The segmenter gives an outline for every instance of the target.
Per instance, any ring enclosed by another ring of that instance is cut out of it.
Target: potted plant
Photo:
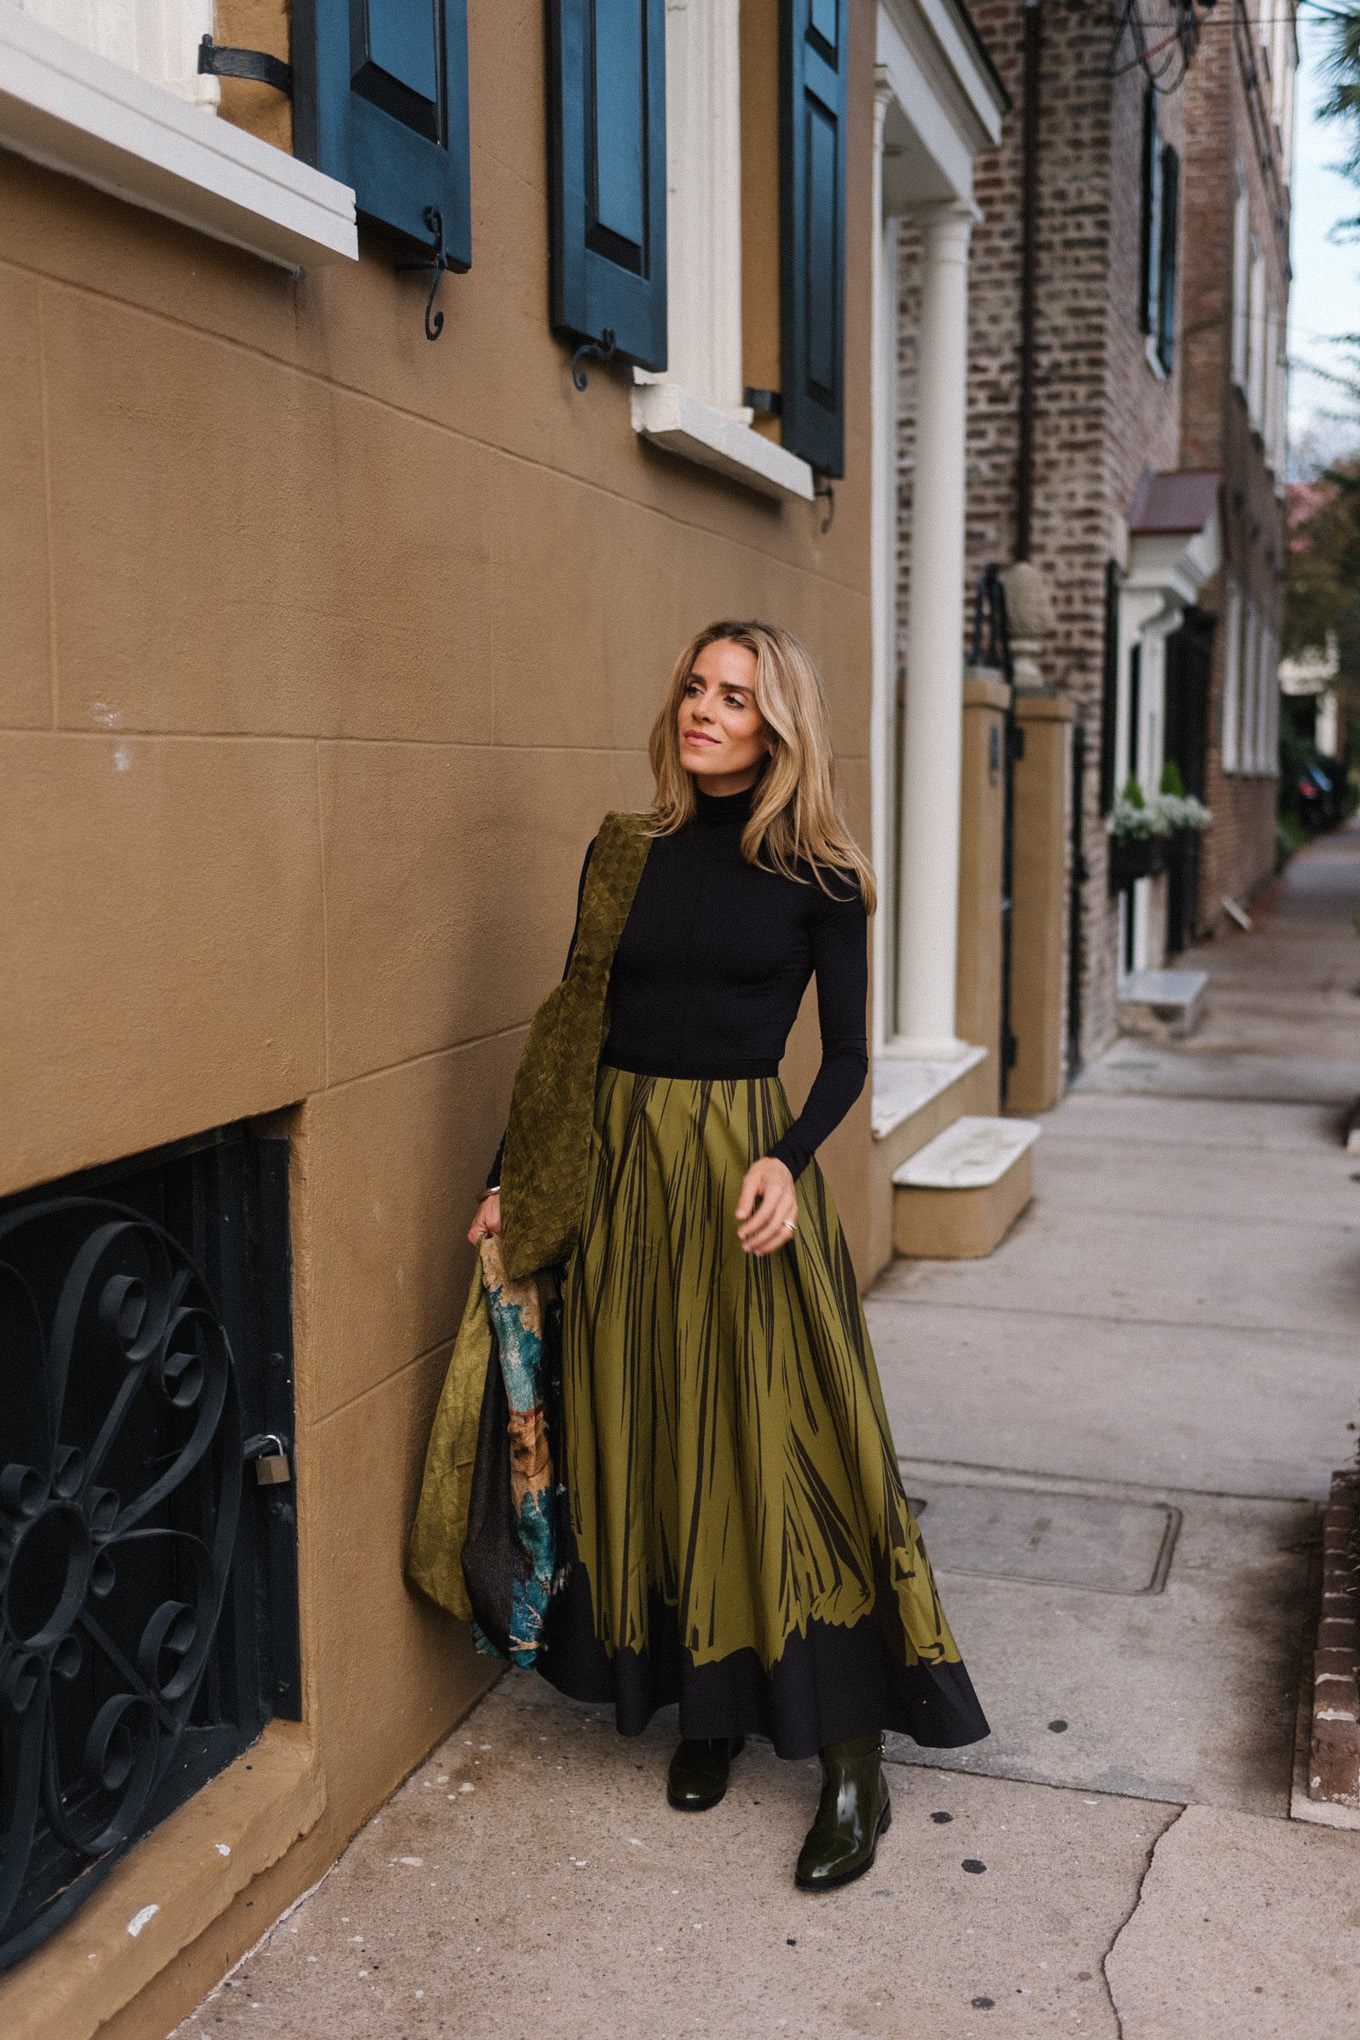
[[[1201,800],[1187,793],[1179,765],[1171,758],[1164,765],[1155,804],[1167,831],[1167,865],[1169,873],[1166,937],[1169,954],[1179,953],[1193,937],[1196,925],[1199,884],[1199,845],[1202,834],[1212,825],[1212,813]]]
[[[1159,788],[1153,807],[1163,820],[1165,834],[1173,840],[1192,841],[1212,826],[1213,816],[1211,810],[1198,798],[1187,793],[1179,767],[1174,760],[1168,760],[1163,767]]]
[[[1109,839],[1109,878],[1112,891],[1124,890],[1138,879],[1157,875],[1165,869],[1165,847],[1168,828],[1159,799],[1150,806],[1137,779],[1131,775],[1106,818],[1106,828]]]

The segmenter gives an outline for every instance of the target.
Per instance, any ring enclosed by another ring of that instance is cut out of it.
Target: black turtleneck
[[[741,854],[741,833],[752,809],[750,792],[718,799],[696,788],[697,814],[691,825],[652,843],[618,948],[611,978],[611,1026],[601,1060],[624,1071],[683,1078],[774,1077],[809,979],[816,978],[823,1059],[802,1112],[772,1152],[796,1177],[861,1094],[868,1065],[865,1019],[867,968],[866,914],[855,882],[832,876],[830,895],[809,872],[801,882],[748,864]],[[580,878],[583,889],[593,842]]]

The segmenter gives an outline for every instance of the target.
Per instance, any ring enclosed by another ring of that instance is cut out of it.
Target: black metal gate
[[[1000,1105],[1006,1107],[1011,1072],[1017,1059],[1018,1043],[1011,1024],[1012,999],[1015,764],[1024,754],[1024,731],[1016,716],[1014,679],[1005,590],[997,564],[989,562],[979,579],[975,594],[970,664],[976,668],[996,672],[1009,691],[1002,727],[1003,828],[1002,832],[1000,1029],[998,1044]]]
[[[1084,848],[1084,808],[1086,765],[1086,725],[1079,719],[1073,725],[1071,760],[1071,807],[1069,864],[1067,1025],[1067,1078],[1070,1083],[1082,1069],[1083,1004],[1083,891],[1090,874]]]
[[[1165,680],[1165,757],[1177,765],[1187,793],[1203,800],[1206,785],[1207,729],[1212,646],[1216,617],[1210,612],[1193,607],[1186,609],[1181,626],[1166,639]],[[1194,937],[1198,921],[1199,834],[1186,830],[1173,839],[1168,856],[1167,950],[1179,954]]]
[[[286,1140],[260,1140],[235,1127],[0,1202],[0,1968],[27,1954],[77,1909],[130,1843],[151,1829],[254,1740],[271,1715],[300,1716]],[[253,1461],[264,1454],[276,1480],[260,1486]]]

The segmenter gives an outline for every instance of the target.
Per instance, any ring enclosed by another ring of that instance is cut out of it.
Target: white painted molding
[[[24,13],[77,44],[170,91],[187,103],[215,110],[220,102],[220,82],[215,76],[197,73],[198,51],[203,34],[215,35],[215,0],[15,0]]]
[[[668,359],[667,377],[722,412],[742,405],[740,78],[740,12],[738,0],[706,0],[706,4],[666,7]]]
[[[292,268],[358,257],[354,191],[302,162],[79,45],[0,0],[0,146],[277,264]]]
[[[632,421],[635,432],[673,451],[775,498],[796,497],[811,501],[815,493],[813,472],[809,464],[754,431],[749,425],[705,403],[677,384],[666,382],[639,383],[632,392]]]

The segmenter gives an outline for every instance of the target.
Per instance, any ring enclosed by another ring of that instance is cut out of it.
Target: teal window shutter
[[[435,242],[441,229],[447,266],[466,271],[471,262],[466,0],[294,0],[293,33],[295,148],[298,156],[354,188],[359,214],[424,247]]]
[[[1179,217],[1179,158],[1175,149],[1168,144],[1162,149],[1158,304],[1157,309],[1157,351],[1162,367],[1169,373],[1173,366],[1175,355]]]
[[[839,478],[844,472],[844,276],[847,19],[849,0],[784,0],[780,16],[782,444],[826,475]]]
[[[554,327],[575,338],[604,341],[609,334],[620,353],[649,370],[664,370],[667,356],[665,60],[665,0],[552,0],[550,25],[551,317]]]
[[[1162,177],[1164,162],[1158,129],[1156,93],[1150,84],[1144,93],[1141,171],[1140,323],[1143,332],[1155,338],[1159,336],[1162,226]]]

